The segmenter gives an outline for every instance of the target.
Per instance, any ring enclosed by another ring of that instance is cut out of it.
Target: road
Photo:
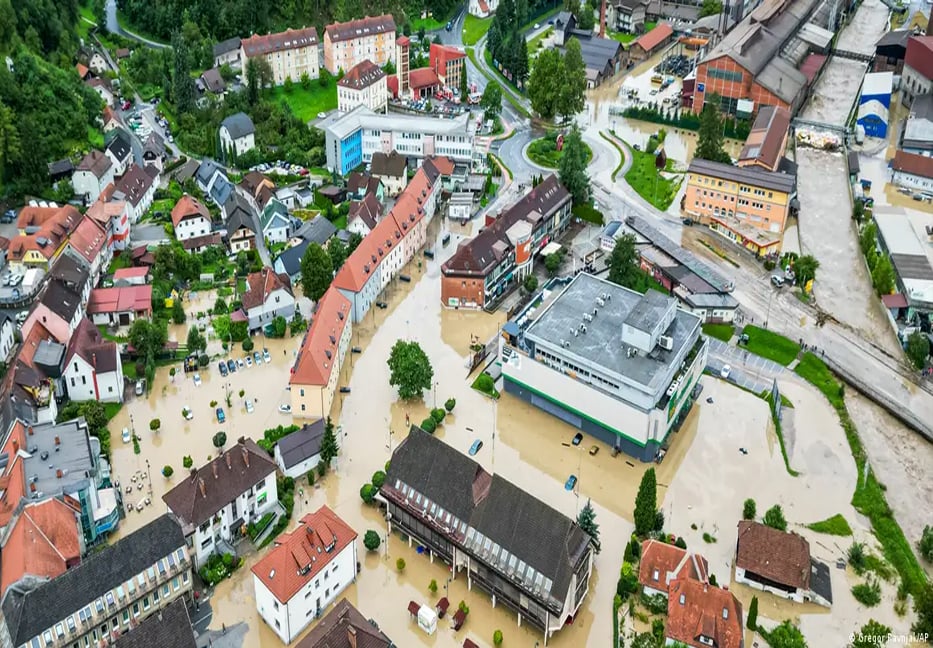
[[[105,7],[106,12],[107,30],[112,33],[117,34],[142,43],[150,47],[162,49],[170,47],[169,45],[147,39],[137,34],[124,29],[120,25],[117,16],[117,11],[116,0],[107,0]]]

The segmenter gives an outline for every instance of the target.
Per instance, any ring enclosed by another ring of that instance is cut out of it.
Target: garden
[[[629,145],[627,153],[632,157],[632,163],[630,169],[625,175],[626,182],[643,198],[659,210],[664,211],[670,206],[674,199],[680,184],[680,178],[666,179],[657,167],[655,153],[636,150]],[[649,152],[654,150],[663,139],[659,140],[656,136],[652,136],[646,148]],[[664,171],[669,172],[673,171],[672,161],[668,159],[665,164]]]
[[[560,134],[557,130],[547,133],[544,137],[534,140],[528,145],[527,154],[531,161],[540,166],[548,168],[556,169],[559,165],[562,155],[562,151],[558,150],[557,141]],[[582,143],[586,153],[586,165],[592,160],[592,151],[586,143]]]

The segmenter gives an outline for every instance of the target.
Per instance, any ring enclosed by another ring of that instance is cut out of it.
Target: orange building
[[[334,23],[326,26],[324,37],[324,66],[332,75],[338,75],[340,70],[346,72],[364,60],[370,60],[380,68],[390,61],[395,62],[396,52],[396,24],[390,13],[380,16],[368,17],[343,23]]]

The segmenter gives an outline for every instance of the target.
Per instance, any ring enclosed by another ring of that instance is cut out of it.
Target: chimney
[[[92,353],[92,365],[96,371],[97,366],[96,353]]]
[[[348,642],[351,648],[357,648],[357,644],[356,629],[352,626],[348,626],[347,631],[348,638]]]
[[[218,479],[218,473],[216,461],[212,461],[214,462],[211,462],[212,471],[214,479]]]
[[[35,482],[31,482],[30,485],[30,492],[35,493],[36,491],[36,486]]]
[[[205,483],[202,477],[198,479],[198,484],[199,488],[202,498],[206,498],[206,494]]]
[[[34,432],[32,425],[28,426],[28,435],[31,436],[35,433]]]
[[[56,476],[59,480],[60,479],[63,477],[63,473],[61,469],[57,469],[56,472]]]
[[[245,447],[243,448],[242,449],[242,454],[244,463],[247,468],[249,468],[249,453]]]
[[[225,452],[226,465],[227,463],[228,470],[232,470],[232,466],[231,455],[228,451],[226,454]]]
[[[61,441],[59,436],[55,436],[54,440],[54,444],[57,446],[61,445]]]

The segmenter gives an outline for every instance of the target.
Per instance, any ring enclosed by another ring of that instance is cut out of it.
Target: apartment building
[[[98,552],[90,555],[79,565],[32,589],[16,586],[8,590],[2,604],[3,621],[0,625],[0,645],[34,648],[61,648],[109,645],[123,635],[132,632],[150,617],[155,617],[178,600],[190,599],[192,588],[191,565],[179,523],[171,516],[166,514]]]
[[[353,67],[337,82],[338,110],[342,112],[348,112],[357,106],[365,106],[374,112],[379,113],[387,113],[388,97],[387,76],[384,71],[369,60],[365,59]]]
[[[396,26],[393,18],[389,13],[380,16],[368,17],[343,23],[333,23],[325,27],[324,42],[324,66],[327,71],[336,76],[341,70],[346,73],[352,68],[367,59],[379,67],[383,66],[388,62],[395,62]]]
[[[319,42],[317,32],[313,26],[296,30],[290,29],[283,32],[265,35],[255,35],[242,40],[240,46],[240,60],[244,70],[251,58],[264,58],[271,68],[275,85],[282,85],[287,77],[294,82],[300,82],[303,75],[315,80],[319,75],[319,55],[318,48]]]
[[[728,239],[760,256],[779,252],[787,219],[796,204],[796,175],[769,171],[751,166],[742,167],[695,158],[688,167],[686,192],[682,203],[684,212]]]

